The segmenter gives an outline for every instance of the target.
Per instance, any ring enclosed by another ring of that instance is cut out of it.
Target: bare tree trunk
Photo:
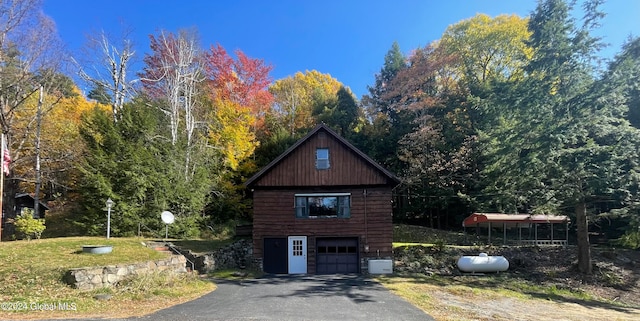
[[[187,146],[185,162],[185,177],[189,177],[189,169],[192,162],[191,157],[191,153],[193,145],[193,140],[197,122],[195,114],[196,98],[198,85],[203,79],[200,74],[199,70],[193,70],[191,74],[187,75],[186,82],[184,99],[185,111],[185,120],[186,128]]]
[[[148,82],[157,82],[168,102],[167,108],[162,110],[169,116],[170,122],[171,141],[174,146],[178,143],[180,123],[183,119],[185,123],[185,129],[186,147],[184,169],[185,167],[185,179],[189,180],[191,164],[191,150],[197,122],[196,117],[198,86],[204,79],[195,36],[182,31],[176,36],[162,32],[158,40],[161,47],[157,53],[159,57],[159,66],[155,67],[163,69],[158,79],[143,79]]]
[[[295,88],[294,87],[294,83],[292,80],[289,85],[290,85],[289,95],[288,96],[289,104],[290,112],[289,110],[290,116],[289,129],[291,136],[295,136],[296,126],[296,118],[299,98]]]
[[[114,122],[118,120],[118,115],[122,109],[127,96],[131,95],[130,82],[127,82],[129,64],[135,53],[129,40],[124,38],[119,48],[110,41],[103,31],[98,38],[91,39],[92,55],[92,70],[88,71],[76,61],[76,65],[80,68],[78,73],[81,78],[97,87],[100,86],[106,89],[111,95],[111,104]]]
[[[576,205],[575,210],[577,229],[577,239],[578,261],[578,268],[581,273],[588,274],[592,274],[592,268],[590,248],[588,233],[588,226],[586,208],[586,204],[582,201]]]

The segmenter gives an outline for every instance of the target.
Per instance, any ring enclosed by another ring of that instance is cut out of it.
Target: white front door
[[[288,236],[288,274],[307,274],[307,240],[306,236]]]

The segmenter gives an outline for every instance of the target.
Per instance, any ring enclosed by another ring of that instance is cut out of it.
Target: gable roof
[[[27,193],[19,193],[21,194],[16,194],[15,199],[23,199],[35,205],[35,198],[29,194]],[[39,206],[45,209],[46,210],[50,210],[50,208],[44,203],[40,201],[39,202]]]
[[[491,213],[473,213],[473,214],[464,219],[462,223],[463,227],[474,226],[477,224],[484,227],[490,223],[502,223],[510,225],[513,225],[517,223],[566,223],[570,222],[570,218],[566,216],[562,215],[531,214],[513,214]]]
[[[248,187],[252,185],[256,182],[299,147],[315,134],[322,130],[334,138],[365,161],[368,164],[380,171],[385,176],[394,182],[399,184],[400,180],[392,173],[379,164],[357,148],[348,141],[339,135],[325,124],[319,124],[306,135],[295,143],[284,152],[246,181],[244,185]]]

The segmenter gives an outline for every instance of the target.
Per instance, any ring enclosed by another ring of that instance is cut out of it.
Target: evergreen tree
[[[103,85],[97,84],[98,85],[94,85],[87,95],[87,98],[92,99],[101,104],[108,105],[110,104],[112,100],[111,96],[107,93],[107,91]]]
[[[398,173],[402,171],[402,165],[398,158],[398,143],[403,136],[412,131],[413,127],[411,115],[405,111],[394,109],[393,104],[401,98],[389,91],[391,83],[399,72],[407,68],[407,62],[397,42],[394,42],[384,58],[384,64],[380,71],[375,77],[374,87],[368,86],[369,95],[363,95],[362,102],[368,122],[362,130],[362,135],[368,138],[361,143],[363,149],[374,159],[392,171]]]
[[[607,77],[620,90],[620,94],[624,96],[625,104],[628,108],[628,113],[627,118],[634,127],[640,128],[640,36],[627,41],[623,46],[622,51],[614,60],[610,65],[608,70]]]
[[[611,77],[595,81],[593,57],[600,47],[599,39],[591,36],[590,31],[602,15],[598,10],[599,0],[585,3],[585,24],[579,29],[570,15],[572,7],[562,0],[548,0],[539,3],[530,20],[529,27],[532,32],[530,43],[535,52],[525,70],[529,76],[506,100],[515,108],[512,115],[502,115],[499,127],[489,133],[485,150],[488,164],[484,174],[493,184],[485,191],[501,195],[498,201],[503,209],[524,212],[559,212],[566,208],[573,209],[577,230],[579,271],[586,274],[592,273],[590,247],[588,237],[587,208],[594,208],[600,212],[625,207],[638,195],[638,153],[640,138],[636,129],[631,127],[625,117],[628,100],[620,92],[620,86],[611,86]],[[608,205],[598,206],[604,202]]]
[[[334,97],[316,97],[316,106],[314,106],[313,115],[318,122],[324,123],[335,130],[340,135],[348,139],[352,138],[358,126],[361,112],[357,101],[353,94],[348,88],[341,86]]]
[[[200,165],[193,168],[193,178],[186,182],[184,178],[184,165],[181,160],[184,154],[185,141],[172,146],[170,137],[165,137],[167,117],[159,109],[149,106],[144,100],[124,105],[118,121],[114,123],[111,115],[98,107],[84,119],[81,134],[87,146],[88,154],[81,168],[84,174],[79,189],[82,196],[81,212],[77,213],[76,221],[83,232],[94,235],[104,232],[105,213],[102,208],[106,199],[111,198],[115,203],[112,215],[112,231],[114,235],[132,235],[141,223],[154,230],[160,230],[162,225],[158,214],[167,209],[176,215],[176,223],[170,227],[172,234],[187,237],[198,236],[203,218],[204,209],[217,181],[220,164],[220,156],[210,149],[203,146],[192,151],[193,160]]]
[[[391,103],[388,98],[385,97],[385,93],[390,82],[396,77],[397,73],[407,67],[406,59],[401,51],[398,43],[394,41],[391,47],[384,57],[384,64],[380,71],[375,77],[375,85],[372,87],[368,86],[369,94],[362,98],[367,108],[369,117],[374,118],[379,112],[387,116],[392,123],[395,119],[395,110],[390,107]]]

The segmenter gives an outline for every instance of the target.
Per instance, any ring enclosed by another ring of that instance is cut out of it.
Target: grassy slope
[[[148,261],[163,258],[165,254],[144,247],[139,239],[129,238],[125,239],[115,238],[108,240],[102,238],[74,237],[26,241],[6,242],[0,243],[0,280],[0,302],[24,302],[30,307],[35,303],[70,302],[76,305],[78,311],[32,311],[28,309],[19,313],[0,310],[0,319],[39,317],[77,317],[86,315],[99,316],[118,316],[139,315],[166,306],[167,302],[182,301],[204,294],[215,287],[212,283],[199,280],[192,276],[169,277],[165,275],[159,275],[123,282],[119,288],[90,291],[81,291],[71,288],[62,282],[63,273],[72,268],[110,265]],[[81,245],[114,245],[113,253],[96,255],[82,253]],[[99,293],[107,293],[113,296],[109,304],[96,300],[92,297]]]

